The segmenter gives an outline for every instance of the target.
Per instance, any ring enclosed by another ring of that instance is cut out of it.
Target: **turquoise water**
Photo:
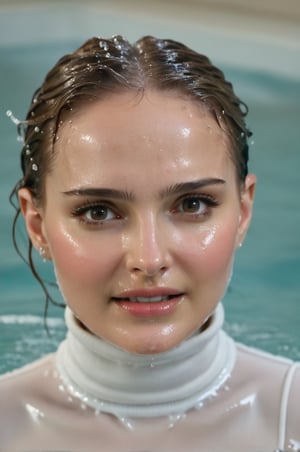
[[[238,340],[271,352],[296,359],[300,359],[300,207],[300,134],[299,130],[300,108],[300,83],[264,73],[245,71],[223,66],[224,71],[233,82],[237,92],[250,106],[249,124],[254,133],[254,142],[251,146],[251,170],[258,175],[258,187],[253,222],[247,239],[242,249],[238,251],[233,279],[224,301],[226,312],[226,329]],[[0,251],[0,373],[22,365],[54,349],[65,334],[62,309],[50,308],[48,322],[50,337],[45,332],[43,322],[43,293],[13,249],[10,232],[13,210],[8,202],[9,192],[19,176],[19,149],[21,144],[17,142],[15,126],[6,118],[5,112],[10,109],[19,119],[24,117],[33,91],[40,83],[46,72],[62,54],[73,49],[80,43],[74,41],[53,45],[48,44],[0,48],[0,127],[1,139],[0,192],[1,208]],[[38,260],[40,269],[50,280],[52,276],[51,267]],[[24,232],[20,227],[20,235],[24,237]]]

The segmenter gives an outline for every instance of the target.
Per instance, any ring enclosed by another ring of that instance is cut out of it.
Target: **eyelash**
[[[74,217],[79,218],[79,221],[85,224],[95,226],[103,225],[108,222],[111,222],[115,220],[120,220],[122,217],[122,215],[116,213],[114,208],[110,205],[103,202],[91,202],[87,201],[87,202],[71,211],[71,215]],[[97,208],[107,209],[105,210],[112,212],[115,217],[110,219],[96,220],[91,220],[87,218],[86,214],[90,211]]]
[[[76,218],[79,218],[79,221],[84,224],[94,226],[104,225],[111,222],[120,220],[125,217],[120,214],[116,213],[116,209],[109,204],[102,201],[97,202],[93,201],[87,201],[87,202],[71,211],[71,215]],[[175,202],[175,207],[171,209],[171,213],[194,219],[202,218],[210,214],[210,209],[218,206],[219,202],[212,196],[207,194],[189,194],[183,196]],[[184,201],[189,201],[194,200],[205,205],[205,212],[187,212],[179,210],[179,205],[183,206]],[[98,209],[100,208],[107,209],[108,213],[109,211],[113,214],[113,218],[106,219],[100,220],[93,220],[87,218],[86,214],[94,209]]]
[[[219,202],[212,196],[207,194],[187,194],[189,195],[185,195],[177,201],[175,207],[176,208],[171,211],[180,215],[192,217],[190,218],[200,218],[209,215],[210,211],[210,209],[219,206]],[[177,207],[181,204],[182,205],[184,201],[189,201],[194,200],[201,203],[202,203],[206,206],[205,208],[205,212],[189,212],[179,211]]]

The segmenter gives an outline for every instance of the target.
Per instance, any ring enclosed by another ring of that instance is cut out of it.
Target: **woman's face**
[[[165,351],[177,345],[200,328],[212,313],[225,291],[230,277],[234,252],[243,239],[251,217],[254,176],[248,176],[244,190],[240,193],[234,166],[229,156],[227,136],[211,117],[192,102],[171,94],[147,91],[141,100],[128,93],[113,96],[84,108],[61,126],[55,146],[56,157],[52,168],[45,181],[45,200],[42,207],[36,209],[26,189],[20,190],[20,201],[31,239],[37,247],[42,245],[53,261],[59,285],[67,304],[85,327],[96,335],[128,351],[145,354]]]

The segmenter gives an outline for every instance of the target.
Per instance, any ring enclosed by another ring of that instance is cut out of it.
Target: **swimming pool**
[[[300,240],[299,235],[300,213],[300,151],[299,147],[300,79],[295,76],[297,68],[282,65],[298,64],[296,49],[291,48],[277,59],[279,66],[276,72],[276,50],[266,42],[258,49],[248,36],[238,44],[229,34],[221,38],[226,51],[222,52],[217,46],[221,31],[207,28],[198,31],[195,23],[182,23],[179,31],[178,22],[148,17],[138,22],[128,14],[125,21],[118,11],[76,8],[71,16],[66,8],[52,7],[48,9],[33,7],[28,10],[5,10],[0,17],[0,112],[1,152],[0,178],[1,182],[0,283],[0,373],[15,368],[54,349],[65,333],[61,309],[51,308],[49,314],[50,338],[43,329],[43,295],[27,269],[13,250],[10,233],[13,210],[7,201],[10,190],[19,176],[18,164],[20,143],[16,142],[16,129],[4,114],[10,109],[19,119],[24,117],[31,95],[47,71],[62,54],[72,50],[84,39],[92,35],[121,33],[133,40],[148,33],[179,39],[208,54],[221,66],[241,97],[250,106],[249,126],[255,132],[251,149],[251,168],[258,176],[257,198],[253,223],[244,246],[237,254],[234,276],[224,303],[227,312],[226,328],[237,340],[296,359],[300,359]],[[48,279],[52,277],[51,268],[40,263],[40,267]],[[262,61],[264,51],[273,61]]]

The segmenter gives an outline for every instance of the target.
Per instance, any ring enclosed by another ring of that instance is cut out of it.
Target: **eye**
[[[181,212],[195,214],[201,214],[205,213],[207,206],[199,197],[189,197],[182,200],[177,209]]]
[[[194,216],[199,217],[204,216],[208,214],[211,207],[217,206],[218,204],[216,200],[210,196],[206,195],[190,195],[181,199],[177,204],[174,209],[177,213],[190,216]]]
[[[104,221],[111,220],[115,218],[115,214],[114,213],[111,209],[104,205],[96,205],[89,208],[85,211],[85,216],[88,221]]]
[[[112,208],[104,204],[98,203],[100,204],[91,204],[79,207],[72,212],[72,216],[79,217],[81,222],[88,224],[96,225],[122,218]]]

